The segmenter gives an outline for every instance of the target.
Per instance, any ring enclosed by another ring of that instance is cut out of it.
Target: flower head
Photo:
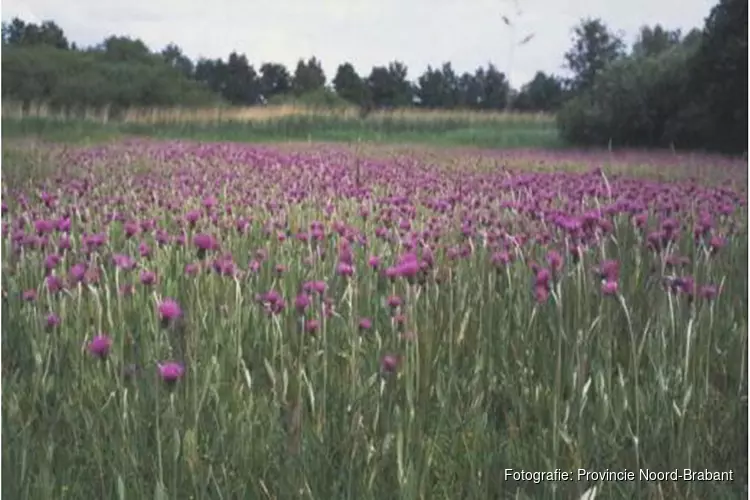
[[[397,369],[399,364],[399,359],[397,355],[391,354],[385,354],[381,359],[380,366],[381,374],[386,375],[394,373]]]
[[[54,313],[49,313],[46,318],[46,325],[48,329],[53,329],[58,326],[60,325],[61,321],[59,317],[59,316]]]
[[[182,315],[182,311],[178,303],[173,298],[166,298],[158,304],[157,309],[162,325],[167,326],[171,322],[178,318]]]
[[[94,356],[102,359],[106,359],[109,353],[112,343],[112,339],[107,335],[102,333],[96,336],[89,342],[88,347],[89,352]]]
[[[359,322],[359,329],[363,331],[370,330],[372,327],[372,321],[368,318],[361,318]]]
[[[159,374],[161,378],[168,386],[172,386],[184,376],[184,368],[182,364],[169,361],[171,362],[160,363],[158,366]]]
[[[603,281],[601,287],[601,291],[603,295],[610,296],[616,295],[618,290],[618,283],[617,281],[607,279],[607,280]]]

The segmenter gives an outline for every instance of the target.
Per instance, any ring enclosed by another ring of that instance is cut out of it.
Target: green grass
[[[261,121],[205,123],[159,124],[146,124],[111,122],[104,124],[81,120],[61,120],[33,117],[2,119],[2,138],[9,139],[23,137],[33,137],[56,142],[81,143],[95,143],[127,136],[142,136],[161,139],[187,139],[207,141],[255,142],[296,141],[301,140],[351,142],[359,140],[382,143],[405,143],[496,148],[555,147],[561,146],[554,123],[546,122],[504,123],[500,122],[472,123],[463,120],[415,121],[397,119],[375,120],[365,120],[318,116],[312,117],[301,116]]]
[[[528,261],[545,262],[547,248],[526,244],[512,263],[501,267],[492,264],[492,252],[477,244],[471,256],[455,261],[437,249],[434,269],[421,285],[389,280],[367,268],[369,254],[381,255],[387,265],[403,249],[375,237],[378,198],[421,172],[404,172],[400,182],[365,171],[375,196],[357,201],[329,196],[332,180],[276,157],[284,166],[259,172],[213,154],[158,159],[139,150],[115,148],[78,164],[56,152],[37,149],[4,153],[3,200],[10,206],[4,222],[72,214],[72,247],[57,267],[63,277],[75,263],[87,262],[90,281],[53,295],[44,286],[44,257],[55,250],[14,252],[9,234],[2,239],[2,465],[4,497],[16,499],[389,499],[576,499],[596,485],[601,499],[733,499],[747,496],[747,209],[743,207],[734,216],[738,234],[714,257],[695,245],[688,230],[662,255],[649,252],[628,216],[614,217],[612,233],[576,263],[568,259],[548,301],[539,304],[531,293]],[[178,235],[177,218],[200,206],[207,193],[235,208],[229,222],[241,216],[254,218],[245,235],[218,227],[205,215],[187,237],[204,230],[222,235],[222,253],[230,252],[244,271],[262,248],[267,256],[259,272],[245,272],[236,279],[207,271],[190,277],[183,268],[198,259],[192,246],[156,245],[153,232],[126,239],[122,223],[105,224],[106,214],[121,213],[129,220],[153,220]],[[253,200],[280,202],[293,233],[316,220],[326,221],[323,205],[330,201],[336,209],[332,219],[347,222],[367,234],[372,246],[354,250],[355,278],[335,275],[340,236],[305,244],[263,233],[273,207]],[[515,482],[505,480],[505,470],[577,472],[579,468],[595,471],[683,470],[733,471],[735,482]],[[688,269],[700,283],[721,284],[718,299],[689,301],[666,293],[659,284],[670,254],[691,257]],[[327,318],[317,297],[304,315],[321,321],[315,334],[305,333],[293,306],[301,283],[325,279],[334,313]],[[481,200],[514,233],[538,228],[499,203],[526,196],[523,188]],[[620,262],[619,294],[604,297],[591,270],[606,258]],[[155,286],[140,285],[138,271],[114,270],[112,253],[127,253],[159,277]],[[186,360],[186,376],[171,390],[156,377],[156,362],[170,359]],[[185,313],[183,321],[163,327],[155,307],[162,297],[176,298]],[[286,313],[269,317],[255,301],[256,294],[274,289],[286,297]],[[83,346],[97,332],[108,332],[114,342],[107,360],[94,359]],[[285,203],[282,191],[291,185],[320,190],[321,198],[302,204]],[[448,244],[460,244],[461,210],[442,219]],[[83,233],[108,235],[108,243],[87,260],[83,250]],[[389,352],[402,357],[395,373],[381,374],[380,359]],[[404,298],[401,324],[383,302],[391,294]],[[412,226],[423,229],[434,214],[418,203]],[[57,196],[56,208],[45,208],[37,197],[40,187]],[[30,207],[24,210],[9,193],[28,192]],[[66,189],[71,182],[89,180],[85,194]],[[135,362],[142,369],[135,378],[123,377],[123,369]],[[372,318],[373,329],[361,333],[357,325],[362,317]],[[48,329],[45,317],[57,313],[62,324]],[[180,191],[186,184],[207,189],[188,196]],[[150,257],[138,257],[140,240],[152,249]],[[609,202],[605,197],[585,199],[590,208]],[[26,290],[37,290],[36,301],[21,300]],[[323,248],[329,257],[303,262]],[[362,206],[372,211],[367,220],[356,215]],[[132,296],[121,293],[124,284],[134,284]],[[314,155],[309,170],[326,164]]]

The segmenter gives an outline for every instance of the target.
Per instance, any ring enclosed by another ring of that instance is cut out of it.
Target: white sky
[[[183,0],[2,0],[2,20],[7,21],[16,16],[30,22],[53,20],[63,29],[69,40],[85,46],[98,43],[111,34],[139,37],[153,50],[159,50],[170,42],[176,42],[193,61],[199,57],[226,58],[232,50],[244,53],[255,67],[267,61],[284,63],[292,72],[298,59],[315,55],[322,63],[329,83],[339,63],[349,61],[363,77],[376,65],[385,65],[396,58],[409,68],[408,78],[413,81],[430,64],[437,66],[450,60],[456,72],[471,71],[490,62],[509,75],[515,88],[531,79],[537,69],[562,75],[563,54],[571,45],[571,30],[583,16],[601,17],[610,28],[622,32],[631,44],[640,25],[660,23],[668,29],[702,27],[705,18],[717,0],[678,0],[674,2],[655,0],[519,0],[517,5],[508,0],[217,0],[207,2]],[[502,14],[514,21],[516,42],[532,32],[536,35],[528,44],[514,49],[512,57],[509,48],[512,32],[501,20]]]

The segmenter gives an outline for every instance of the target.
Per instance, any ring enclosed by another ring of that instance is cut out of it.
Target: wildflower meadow
[[[2,498],[25,499],[537,499],[619,498],[672,499],[741,498],[747,496],[747,300],[748,268],[747,161],[675,154],[550,152],[355,151],[342,145],[300,147],[130,140],[90,148],[19,143],[3,153],[2,219]],[[640,480],[639,470],[706,472],[708,480]],[[518,480],[506,471],[565,472],[573,479]],[[637,480],[604,481],[578,472],[635,471]]]

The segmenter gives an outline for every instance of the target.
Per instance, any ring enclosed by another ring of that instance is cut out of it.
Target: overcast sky
[[[563,54],[571,45],[571,30],[583,16],[601,17],[610,28],[622,32],[631,44],[640,25],[659,23],[670,29],[680,28],[684,31],[700,26],[717,0],[679,0],[674,2],[655,0],[520,0],[516,3],[506,0],[218,0],[206,1],[184,0],[2,0],[2,20],[6,21],[17,16],[29,22],[54,21],[64,30],[69,40],[85,46],[99,43],[108,35],[115,34],[141,38],[152,50],[159,50],[171,42],[177,43],[191,59],[206,57],[226,59],[232,50],[244,53],[256,68],[265,61],[285,63],[292,71],[299,57],[315,56],[322,61],[329,83],[339,63],[349,60],[363,76],[375,65],[384,65],[395,59],[406,63],[412,81],[431,64],[435,66],[450,60],[456,72],[471,71],[490,62],[510,75],[511,83],[517,87],[531,79],[537,70],[562,74]],[[531,42],[510,51],[511,38],[517,42],[530,34],[535,35]],[[513,31],[502,23],[503,14],[515,24]]]

